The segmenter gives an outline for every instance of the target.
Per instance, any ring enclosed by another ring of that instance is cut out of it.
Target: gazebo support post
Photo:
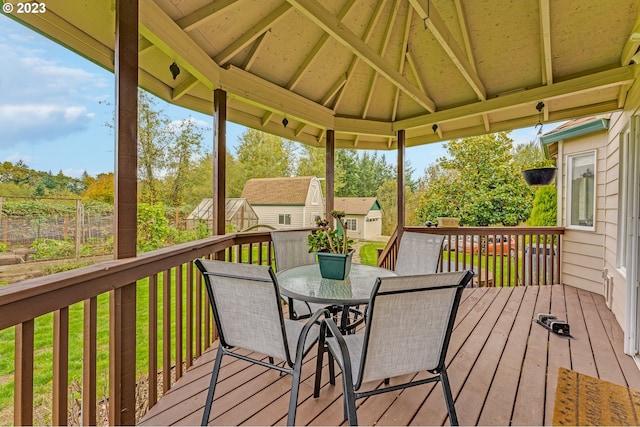
[[[334,208],[335,173],[335,131],[331,129],[326,131],[326,166],[325,164],[326,172],[326,202],[325,207],[326,209],[325,216],[328,219],[332,218],[330,213]]]
[[[219,89],[215,89],[213,94],[214,118],[214,123],[213,188],[213,203],[212,207],[213,211],[213,235],[221,235],[225,234],[226,181],[226,137],[227,95],[226,91]],[[215,254],[217,259],[223,259],[224,253]]]
[[[397,132],[397,178],[397,239],[400,240],[405,224],[405,165],[404,161],[405,157],[405,130],[402,129]]]
[[[138,34],[139,10],[138,0],[117,0],[116,6],[115,68],[116,104],[116,139],[115,192],[115,259],[136,257],[137,223],[137,166]],[[135,425],[136,347],[136,284],[134,282],[110,292],[110,308],[109,425]]]

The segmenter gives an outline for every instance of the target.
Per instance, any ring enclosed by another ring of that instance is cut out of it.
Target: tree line
[[[418,179],[414,178],[415,171],[408,160],[405,166],[405,199],[408,225],[420,225],[428,221],[435,222],[438,217],[459,217],[462,225],[475,226],[501,225],[508,226],[522,224],[530,218],[535,191],[524,182],[520,172],[523,164],[542,157],[542,151],[535,141],[515,147],[507,131],[448,141],[445,145],[448,154],[432,163]],[[138,160],[138,201],[143,204],[164,206],[186,216],[202,199],[212,197],[213,155],[204,142],[205,128],[190,117],[176,122],[171,120],[158,105],[154,97],[141,90],[139,97]],[[228,152],[226,160],[226,189],[228,197],[240,197],[245,183],[252,178],[299,176],[325,177],[325,151],[323,147],[311,147],[248,128],[238,139],[235,152]],[[384,153],[339,148],[336,152],[335,197],[377,197],[384,211],[383,232],[389,234],[396,225],[396,166],[388,161]],[[85,172],[81,178],[71,178],[61,173],[41,172],[30,169],[23,161],[0,163],[0,195],[36,197],[76,197],[113,205],[114,173],[105,173],[92,177]],[[536,225],[555,225],[555,192],[545,188],[544,215],[538,214],[536,221],[550,222],[553,217],[554,224],[531,224]],[[547,213],[553,204],[553,215]]]

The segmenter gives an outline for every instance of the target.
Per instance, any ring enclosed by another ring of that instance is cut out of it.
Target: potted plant
[[[523,176],[528,185],[548,185],[554,180],[556,173],[555,161],[551,159],[544,159],[527,166],[522,171]]]
[[[336,230],[330,226],[330,222],[326,219],[317,219],[316,224],[319,228],[313,234],[309,235],[308,240],[309,252],[316,252],[320,271],[323,278],[338,280],[344,280],[348,275],[350,270],[353,253],[353,249],[351,248],[352,240],[348,238],[346,230],[345,212],[333,210],[330,215],[336,219],[337,226]]]

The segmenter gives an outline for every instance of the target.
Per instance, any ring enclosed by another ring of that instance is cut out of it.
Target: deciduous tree
[[[440,170],[432,170],[432,175],[427,182],[426,191],[420,200],[417,215],[420,222],[436,221],[437,217],[459,217],[462,225],[479,226],[498,225],[513,226],[521,223],[528,218],[532,204],[532,192],[521,177],[520,171],[514,164],[512,154],[512,142],[507,133],[503,132],[450,141],[445,146],[450,157],[439,158]]]

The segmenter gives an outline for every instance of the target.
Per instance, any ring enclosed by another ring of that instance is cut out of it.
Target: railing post
[[[30,320],[15,326],[15,368],[14,391],[14,423],[16,426],[25,425],[33,425],[33,379],[34,357],[34,320]]]

